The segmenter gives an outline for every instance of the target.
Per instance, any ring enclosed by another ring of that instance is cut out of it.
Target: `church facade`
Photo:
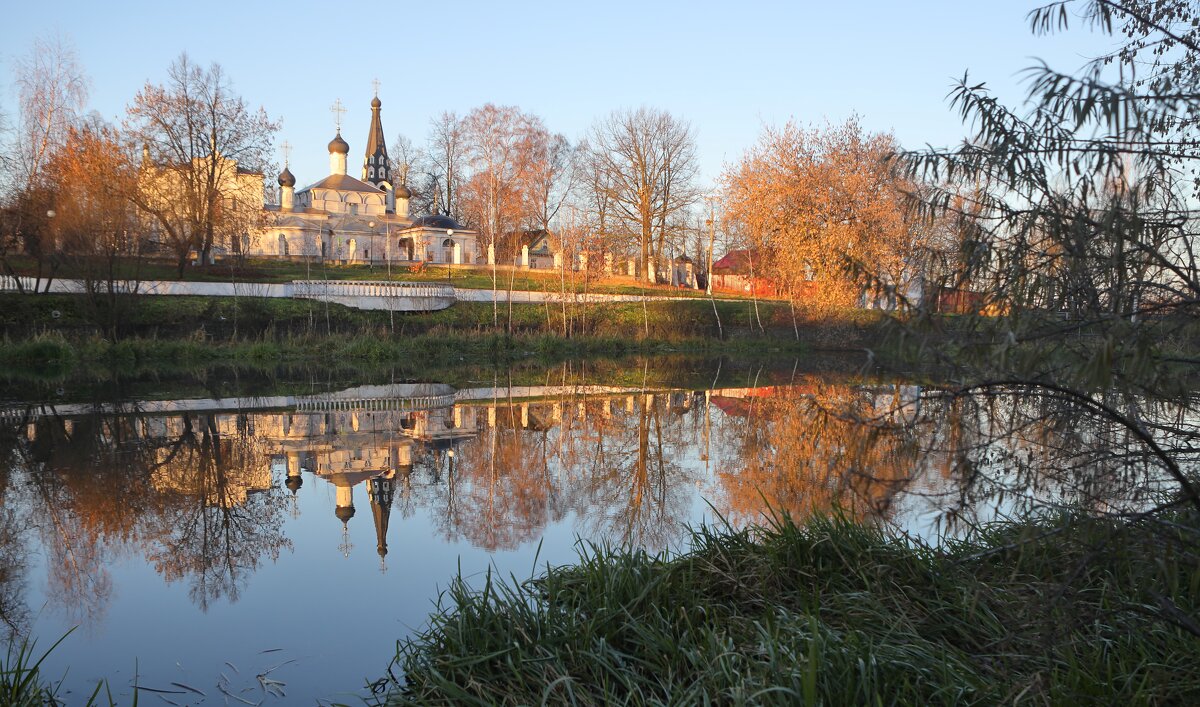
[[[279,176],[280,202],[263,206],[267,212],[261,232],[252,235],[246,250],[248,256],[301,260],[324,260],[342,263],[433,263],[474,264],[480,261],[476,232],[465,228],[446,215],[412,217],[409,213],[410,193],[401,174],[398,185],[394,185],[381,122],[381,102],[377,96],[371,101],[372,115],[360,179],[346,173],[350,147],[340,134],[340,127],[329,145],[330,175],[297,190],[297,181],[286,164]]]

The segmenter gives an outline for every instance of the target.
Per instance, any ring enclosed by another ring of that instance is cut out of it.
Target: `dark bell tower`
[[[386,191],[392,190],[392,184],[385,139],[380,116],[381,102],[376,94],[371,103],[372,111],[371,123],[367,140],[361,180]]]

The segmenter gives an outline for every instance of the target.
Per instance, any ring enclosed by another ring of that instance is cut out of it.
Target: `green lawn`
[[[430,264],[418,273],[408,266],[371,266],[363,264],[343,265],[328,263],[308,263],[267,259],[247,259],[241,266],[230,260],[209,266],[189,266],[185,268],[183,281],[281,283],[307,279],[450,282],[457,287],[473,289],[489,289],[493,287],[492,270],[485,266]],[[580,273],[567,273],[565,280],[556,272],[504,268],[497,268],[495,287],[500,290],[566,292],[591,292],[603,294],[637,294],[705,298],[703,291],[659,285],[647,285],[626,277],[585,277]],[[117,268],[118,277],[126,279],[157,280],[177,280],[177,269],[170,260],[146,260],[121,262]],[[70,278],[81,277],[86,269],[83,263],[65,263],[55,273],[55,277]],[[8,259],[18,274],[33,275],[36,271],[35,262],[22,256]],[[726,299],[751,299],[741,293],[720,293],[719,297]]]

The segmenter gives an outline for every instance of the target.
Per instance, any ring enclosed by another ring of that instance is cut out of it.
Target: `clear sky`
[[[351,170],[359,167],[369,122],[372,80],[378,77],[389,146],[399,132],[423,144],[431,117],[447,109],[463,113],[486,102],[515,105],[541,116],[550,129],[577,140],[595,119],[615,109],[646,105],[666,110],[691,122],[697,135],[703,177],[708,183],[755,141],[764,123],[839,121],[856,112],[870,131],[892,131],[906,148],[957,143],[967,131],[945,102],[951,83],[966,70],[1011,103],[1022,99],[1021,71],[1039,60],[1070,71],[1110,46],[1112,39],[1083,30],[1049,37],[1032,37],[1026,17],[1038,0],[898,0],[673,2],[610,0],[606,2],[319,2],[98,2],[6,0],[0,34],[0,99],[8,116],[15,112],[12,59],[28,51],[32,37],[57,33],[73,42],[91,81],[91,108],[115,120],[145,81],[163,82],[168,65],[184,50],[199,64],[220,63],[246,101],[284,122],[276,143],[292,143],[291,166],[301,186],[328,174],[327,144],[334,134],[330,106],[338,97],[348,107],[342,133],[351,146]]]

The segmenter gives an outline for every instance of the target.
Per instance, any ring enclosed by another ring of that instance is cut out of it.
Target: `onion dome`
[[[288,476],[285,482],[285,485],[294,495],[299,488],[303,485],[303,479],[299,476]]]
[[[434,214],[420,217],[414,220],[414,225],[430,228],[447,229],[453,229],[457,230],[462,229],[461,225],[451,217],[440,214]]]
[[[412,192],[407,186],[402,184],[398,186],[395,190],[395,194],[396,198],[410,199],[412,196]]]
[[[278,184],[282,187],[294,187],[296,183],[296,180],[294,176],[290,171],[286,165],[282,171],[278,176]]]
[[[328,147],[329,153],[337,153],[345,155],[349,153],[349,145],[341,136],[339,131],[334,139],[329,143]]]
[[[355,515],[355,510],[353,506],[338,506],[335,510],[335,516],[345,524]]]
[[[381,101],[377,96],[372,99],[371,106],[374,110],[381,107]]]

